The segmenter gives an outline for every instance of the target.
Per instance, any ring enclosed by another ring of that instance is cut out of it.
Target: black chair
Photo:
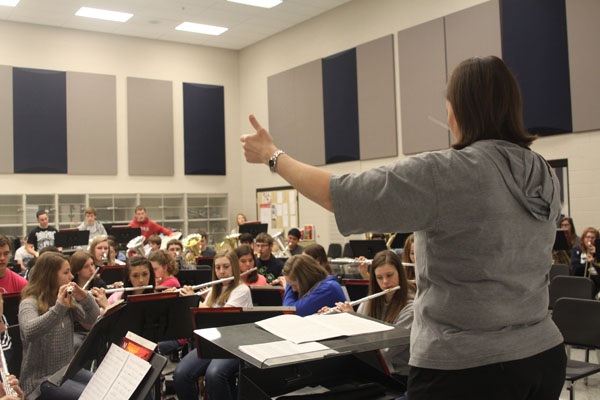
[[[328,258],[337,258],[341,257],[342,251],[342,246],[338,243],[330,243],[328,248],[327,255]]]
[[[553,320],[563,335],[565,344],[584,347],[586,350],[585,362],[568,359],[567,364],[566,379],[569,383],[568,389],[570,393],[570,399],[574,400],[574,382],[578,380],[600,372],[600,365],[589,362],[588,350],[593,349],[600,349],[600,302],[593,300],[569,298],[564,297],[557,300],[555,304],[552,316]]]
[[[551,283],[553,279],[553,278],[557,276],[569,276],[570,274],[570,270],[569,265],[565,264],[553,264],[549,272],[549,279]]]
[[[553,309],[554,304],[559,298],[564,297],[583,299],[592,299],[594,287],[593,281],[585,277],[573,276],[557,276],[551,280],[549,287],[549,309]]]
[[[342,257],[347,258],[354,258],[353,252],[349,242],[344,244],[343,252]]]

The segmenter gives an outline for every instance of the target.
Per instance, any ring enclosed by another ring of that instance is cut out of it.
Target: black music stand
[[[253,304],[255,307],[262,306],[282,306],[284,291],[282,286],[248,286],[250,287]]]
[[[561,251],[561,250],[569,252],[570,250],[565,230],[557,229],[556,232],[555,241],[553,246],[553,250],[556,250]]]
[[[89,231],[85,230],[81,231],[77,230],[62,230],[55,233],[55,246],[57,247],[68,248],[76,246],[88,245],[89,241]]]
[[[406,240],[412,233],[413,232],[408,232],[410,233],[396,233],[396,235],[392,241],[389,248],[391,249],[404,248],[404,244]]]
[[[260,233],[266,233],[268,230],[268,224],[258,223],[245,223],[247,224],[240,225],[239,228],[239,232],[240,234],[244,233],[248,233],[252,234],[252,237],[255,238]]]
[[[180,270],[176,276],[181,285],[189,285],[191,286],[211,281],[212,279],[212,269],[204,269],[184,270]]]
[[[141,235],[141,229],[127,226],[114,226],[106,230],[109,236],[114,236],[119,244],[123,245],[127,244],[130,240],[135,238]]]
[[[198,306],[200,296],[179,296],[178,292],[164,292],[129,296],[128,297],[126,310],[119,317],[118,324],[110,334],[110,338],[113,343],[125,336],[128,330],[154,342],[187,338],[191,338],[193,333],[191,320],[189,316],[189,308]]]
[[[379,252],[388,249],[384,240],[350,240],[350,244],[354,257],[358,257],[363,256],[368,259],[373,259],[375,255]]]
[[[102,268],[100,274],[100,278],[107,284],[111,284],[118,281],[124,281],[124,274],[125,266],[107,266]]]
[[[18,319],[18,313],[20,301],[21,299],[20,292],[15,292],[11,293],[6,293],[2,294],[4,305],[4,315],[6,318],[9,325],[10,326],[19,324]]]

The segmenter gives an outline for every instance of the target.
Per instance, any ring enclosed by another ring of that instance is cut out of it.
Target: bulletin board
[[[256,189],[257,219],[262,223],[267,223],[269,229],[283,230],[285,234],[289,229],[298,227],[299,221],[298,192],[292,186],[279,187]]]

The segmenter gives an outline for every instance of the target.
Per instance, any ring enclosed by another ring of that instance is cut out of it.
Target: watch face
[[[274,160],[270,159],[269,162],[269,167],[272,171],[274,169],[275,165],[275,164]]]

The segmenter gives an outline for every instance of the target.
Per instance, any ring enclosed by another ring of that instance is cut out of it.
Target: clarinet
[[[13,396],[17,396],[18,398],[18,394],[16,391],[8,382],[9,373],[3,349],[2,349],[0,345],[0,364],[1,362],[0,370],[0,375],[2,379],[3,384],[6,395]]]

